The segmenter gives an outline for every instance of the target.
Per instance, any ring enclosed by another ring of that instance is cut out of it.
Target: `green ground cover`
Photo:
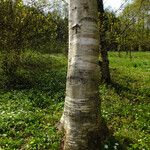
[[[111,53],[109,54],[111,70],[112,81],[112,85],[108,86],[104,85],[100,87],[100,91],[102,98],[102,114],[107,124],[109,131],[108,137],[105,140],[107,146],[108,144],[109,149],[114,149],[119,148],[117,149],[138,150],[150,150],[150,143],[149,145],[150,138],[150,82],[150,53],[145,53],[137,52],[132,54],[132,59],[130,59],[124,52],[120,58],[117,53]],[[115,145],[115,143],[119,143],[120,146]]]
[[[3,76],[1,68],[0,71],[0,144],[0,149],[5,150],[59,150],[60,145],[63,134],[62,133],[58,133],[55,125],[59,120],[62,112],[65,93],[66,72],[67,66],[67,58],[61,54],[57,55],[42,54],[40,53],[28,51],[24,55],[16,76],[12,81],[7,82],[7,78]],[[132,60],[125,53],[121,53],[121,57],[118,57],[118,53],[112,52],[109,55],[112,80],[112,84],[108,86],[104,84],[100,84],[100,92],[102,103],[103,128],[102,145],[102,149],[107,149],[114,150],[112,149],[143,150],[150,150],[149,140],[150,141],[150,98],[150,53],[146,52],[137,52],[132,54]]]

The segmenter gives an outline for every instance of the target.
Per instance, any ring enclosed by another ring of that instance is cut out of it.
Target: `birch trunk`
[[[99,150],[98,146],[100,141],[99,137],[100,117],[100,107],[99,90],[98,85],[99,87],[99,68],[98,64],[99,50],[98,51],[99,43],[99,38],[97,21],[98,19],[97,0],[70,0],[69,3],[69,51],[67,80],[66,89],[66,94],[64,110],[63,115],[61,119],[61,123],[62,123],[65,131],[65,135],[64,150]]]

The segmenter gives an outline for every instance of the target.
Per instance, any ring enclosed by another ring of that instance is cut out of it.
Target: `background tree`
[[[149,35],[150,30],[149,25],[149,13],[148,13],[150,8],[147,0],[135,0],[130,4],[128,4],[120,15],[119,18],[121,22],[121,26],[120,26],[122,29],[119,36],[125,41],[123,45],[127,51],[131,49],[135,51],[139,50],[140,51],[145,51],[150,49],[149,45],[148,43],[150,42]],[[126,41],[125,39],[126,37]]]
[[[45,12],[44,8],[47,7],[41,3],[40,4],[35,4],[34,1],[29,5],[23,5],[25,4],[21,1],[23,0],[12,1],[6,0],[1,0],[0,3],[0,50],[2,51],[3,55],[3,70],[4,74],[8,77],[7,81],[15,82],[17,78],[17,69],[21,63],[21,57],[24,55],[20,55],[24,52],[25,49],[30,49],[46,53],[56,53],[63,52],[66,50],[67,44],[67,20],[61,16],[60,15],[56,10],[54,11]]]
[[[24,28],[27,24],[28,22],[26,18],[23,16],[26,16],[26,11],[21,0],[15,1],[5,1],[1,0],[0,3],[1,3],[0,7],[0,29],[1,27],[0,34],[0,45],[4,55],[3,67],[5,75],[10,77],[14,76],[17,69],[18,65],[20,61],[20,55],[24,42],[24,37],[25,35],[23,34]]]
[[[101,77],[102,81],[104,81],[106,83],[110,83],[111,81],[109,67],[108,53],[107,50],[108,50],[106,44],[107,46],[106,37],[106,33],[105,35],[106,30],[105,11],[104,12],[103,0],[98,0],[99,10],[99,24],[100,28],[99,26],[100,34],[99,32],[100,36],[100,51],[102,62],[100,62],[101,69],[102,79]]]

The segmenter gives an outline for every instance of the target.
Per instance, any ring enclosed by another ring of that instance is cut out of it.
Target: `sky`
[[[125,2],[125,0],[103,0],[104,4],[104,7],[107,8],[112,8],[114,10],[118,10],[121,5],[121,4]],[[67,1],[69,0],[65,0]]]
[[[117,11],[120,7],[126,0],[103,0],[105,9],[107,8],[113,11]],[[53,1],[51,0],[42,0],[45,1]],[[28,2],[26,1],[32,1],[30,0],[24,0],[24,1]],[[67,1],[69,0],[65,0]],[[119,11],[118,10],[118,12],[119,12]]]
[[[113,9],[115,9],[115,10],[119,8],[123,1],[124,3],[124,0],[104,0],[104,4],[105,8],[110,7]],[[22,0],[27,2],[28,1],[32,1],[30,0]],[[48,0],[43,0],[46,1],[50,1]],[[53,0],[49,0],[51,1]],[[65,0],[67,1],[69,0]]]
[[[104,0],[104,7],[107,8],[111,9],[112,10],[116,10],[114,11],[118,10],[121,5],[124,1],[125,0]]]

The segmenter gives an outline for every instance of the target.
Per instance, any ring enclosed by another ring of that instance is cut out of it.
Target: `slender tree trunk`
[[[130,56],[130,61],[132,58],[133,45],[131,43],[130,52],[129,50],[130,54],[129,52]]]
[[[106,37],[105,32],[105,16],[104,16],[105,14],[103,4],[103,0],[98,0],[99,5],[99,9],[100,15],[99,13],[100,27],[100,52],[102,60],[101,70],[102,76],[102,81],[106,83],[110,83],[111,81],[109,66],[109,62],[108,57],[107,47],[106,44],[107,46],[105,35]]]
[[[64,150],[99,150],[99,146],[100,138],[99,140],[100,122],[100,111],[99,86],[99,72],[98,59],[99,49],[98,51],[99,43],[98,26],[97,19],[98,21],[97,0],[70,0],[69,3],[69,49],[68,68],[66,90],[66,95],[63,116],[62,114],[61,122],[65,131]]]
[[[118,57],[121,57],[121,45],[119,44],[117,48],[118,48]]]

